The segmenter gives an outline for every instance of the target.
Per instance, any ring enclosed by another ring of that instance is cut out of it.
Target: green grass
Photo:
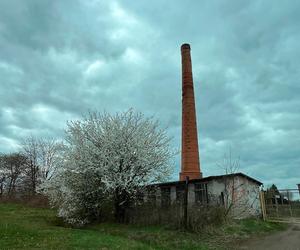
[[[34,208],[26,206],[13,204],[0,204],[0,249],[59,249],[124,249],[139,249],[143,250],[152,249],[197,249],[201,250],[210,249],[225,249],[224,240],[226,238],[226,242],[230,242],[232,234],[236,237],[242,237],[256,233],[268,232],[283,229],[279,224],[271,223],[266,223],[255,220],[245,220],[220,228],[215,228],[199,234],[177,231],[155,226],[147,227],[106,223],[96,225],[92,225],[82,229],[77,229],[65,226],[63,222],[55,216],[55,211],[50,209]]]
[[[234,237],[239,239],[248,238],[254,235],[258,235],[270,233],[282,230],[284,230],[287,228],[287,224],[279,223],[267,222],[261,221],[263,220],[247,219],[242,219],[244,220],[236,221],[223,227],[224,235],[230,235],[233,239]]]

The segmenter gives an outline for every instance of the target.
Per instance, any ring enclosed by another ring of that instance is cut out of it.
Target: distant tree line
[[[21,148],[18,152],[8,153],[0,153],[0,197],[18,197],[24,195],[35,195],[39,190],[40,185],[46,180],[50,180],[57,170],[62,160],[62,155],[64,147],[64,144],[53,139],[43,139],[30,136],[21,142]]]

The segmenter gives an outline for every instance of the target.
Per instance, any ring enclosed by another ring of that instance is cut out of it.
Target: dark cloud
[[[223,173],[216,164],[231,147],[234,156],[241,158],[241,170],[269,184],[274,182],[281,187],[295,187],[296,182],[300,182],[300,146],[299,83],[300,75],[299,16],[300,4],[295,2],[251,1],[247,2],[233,1],[224,3],[209,0],[187,2],[161,1],[85,1],[81,0],[47,1],[22,1],[13,0],[0,2],[0,151],[16,150],[21,139],[31,134],[38,136],[50,135],[59,138],[63,137],[63,130],[67,120],[74,119],[93,109],[115,112],[133,107],[147,115],[153,115],[160,120],[174,138],[174,147],[180,148],[181,126],[181,86],[180,45],[185,42],[191,43],[197,111],[201,165],[205,175]],[[180,159],[178,155],[173,178],[177,178]]]

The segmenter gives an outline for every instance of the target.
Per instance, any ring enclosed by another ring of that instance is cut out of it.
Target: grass
[[[230,235],[232,239],[233,238],[236,238],[241,239],[248,238],[254,235],[258,235],[270,233],[286,229],[288,225],[281,223],[267,222],[261,221],[263,220],[247,219],[242,219],[244,220],[237,221],[227,225],[223,227],[224,233],[224,235]]]
[[[167,229],[162,227],[156,226],[147,227],[106,223],[102,223],[97,225],[91,225],[82,229],[77,229],[65,226],[63,222],[55,216],[55,211],[50,209],[40,208],[34,208],[22,205],[4,203],[0,203],[0,249],[62,249],[125,249],[139,249],[143,250],[152,249],[197,249],[201,250],[210,249],[226,249],[224,242],[229,242],[233,240],[247,237],[254,234],[261,233],[270,232],[283,229],[282,225],[274,223],[267,223],[256,220],[244,220],[218,228],[214,228],[198,234]]]

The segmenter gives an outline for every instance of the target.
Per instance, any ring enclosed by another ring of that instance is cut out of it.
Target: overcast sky
[[[198,0],[190,1],[155,1],[47,0],[0,0],[0,152],[11,152],[16,150],[21,139],[31,134],[38,137],[48,136],[63,139],[66,121],[78,118],[89,110],[116,112],[133,108],[144,113],[148,116],[153,115],[160,120],[163,126],[168,126],[168,134],[174,137],[172,146],[179,148],[181,141],[181,71],[180,44],[191,43],[201,167],[205,176],[224,173],[216,164],[231,147],[233,158],[240,157],[240,171],[260,180],[267,186],[273,183],[282,188],[296,188],[296,183],[300,183],[300,58],[300,1],[294,0],[280,1],[268,0],[237,1]],[[177,179],[180,165],[180,154],[175,160],[173,179]]]

